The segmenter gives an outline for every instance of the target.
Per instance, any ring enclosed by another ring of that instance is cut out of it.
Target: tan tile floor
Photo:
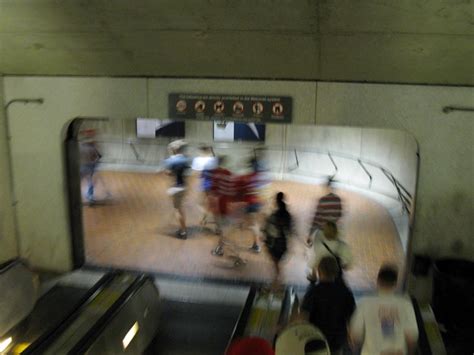
[[[176,227],[171,201],[165,191],[170,183],[169,177],[161,174],[103,171],[97,174],[96,197],[104,202],[92,207],[84,206],[83,211],[85,230],[86,261],[94,265],[122,267],[189,276],[219,278],[236,280],[269,281],[273,276],[272,262],[266,252],[254,254],[246,249],[253,243],[250,231],[236,227],[229,232],[230,239],[236,244],[247,264],[238,268],[233,268],[230,258],[211,256],[210,252],[216,244],[218,238],[209,230],[201,230],[198,226],[201,215],[198,205],[199,195],[196,178],[190,178],[190,187],[185,203],[190,231],[187,241],[174,238]],[[376,274],[380,265],[385,262],[393,262],[403,267],[404,255],[395,227],[386,210],[375,202],[354,192],[341,190],[337,191],[343,200],[345,213],[341,221],[343,237],[351,247],[354,255],[354,267],[346,274],[349,285],[358,290],[373,288]],[[290,210],[296,219],[298,235],[290,245],[290,250],[284,269],[286,283],[306,285],[305,266],[310,251],[303,244],[318,198],[322,196],[324,191],[320,186],[286,181],[275,181],[272,185],[272,191],[283,191],[286,195]],[[106,192],[111,193],[111,199],[106,199]]]

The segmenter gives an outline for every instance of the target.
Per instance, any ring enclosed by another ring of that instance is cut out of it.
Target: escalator
[[[210,301],[208,293],[202,292],[205,296],[200,300],[194,299],[176,298],[160,295],[152,276],[116,271],[112,271],[99,278],[87,276],[81,281],[58,282],[35,302],[30,314],[0,337],[0,354],[58,354],[62,353],[81,354],[107,354],[128,353],[198,355],[223,354],[232,342],[240,338],[251,337],[262,338],[273,344],[278,333],[288,323],[291,314],[298,306],[298,300],[291,286],[283,292],[273,293],[254,287],[239,287],[241,295],[228,303],[218,296]],[[425,355],[450,353],[445,350],[436,320],[429,305],[420,305],[413,300],[420,335],[417,354]],[[17,262],[0,265],[0,275],[3,281],[6,273],[10,273],[24,282],[25,266]],[[235,290],[225,287],[228,294],[235,294]],[[206,287],[198,284],[201,289]],[[13,311],[20,312],[20,308]]]
[[[154,336],[158,325],[160,308],[159,296],[152,277],[115,271],[106,274],[90,286],[83,280],[77,283],[57,284],[37,300],[29,315],[3,335],[0,340],[4,348],[0,350],[0,354],[28,354],[89,353],[93,354],[136,353],[142,352]],[[24,265],[18,264],[14,268],[24,268]],[[11,267],[9,272],[16,272]]]
[[[145,352],[145,354],[188,355],[205,355],[224,354],[226,350],[233,341],[241,337],[252,336],[257,336],[272,342],[279,327],[287,321],[295,298],[291,287],[284,292],[276,294],[252,286],[247,289],[247,298],[240,303],[230,304],[215,302],[209,303],[162,299],[163,310],[158,334]]]

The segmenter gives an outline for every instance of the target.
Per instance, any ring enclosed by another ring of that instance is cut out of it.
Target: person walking
[[[313,255],[308,262],[309,272],[307,278],[312,282],[316,281],[316,270],[322,258],[328,256],[334,257],[338,266],[338,274],[336,278],[336,282],[343,282],[343,271],[349,268],[352,263],[352,253],[350,247],[343,241],[339,239],[338,228],[334,222],[328,221],[323,225],[323,235],[316,238],[313,245]]]
[[[303,319],[307,320],[321,330],[325,336],[330,348],[332,354],[342,354],[343,349],[347,347],[347,327],[355,308],[355,302],[353,294],[347,286],[343,283],[336,282],[336,278],[339,272],[339,267],[335,258],[331,256],[326,256],[321,259],[317,268],[318,276],[318,284],[310,284],[303,300],[301,308]]]
[[[361,355],[396,355],[415,354],[418,337],[418,328],[415,314],[412,303],[408,296],[397,294],[396,291],[398,276],[398,270],[396,266],[390,265],[383,265],[378,272],[377,281],[377,295],[365,297],[361,299],[355,312],[351,320],[350,329],[350,337],[355,351],[362,347]]]
[[[317,232],[322,230],[326,222],[332,222],[337,224],[343,213],[343,207],[341,199],[334,191],[332,187],[332,180],[333,179],[329,178],[326,183],[325,187],[327,192],[324,196],[319,199],[308,235],[307,241],[308,245],[312,245],[316,236]]]
[[[280,264],[287,252],[288,246],[288,240],[293,232],[294,224],[293,219],[287,208],[287,206],[284,200],[285,197],[283,192],[277,192],[275,199],[277,209],[266,219],[263,230],[264,240],[265,245],[272,259],[275,270],[275,277],[272,284],[272,289],[276,289],[281,283],[281,268]]]
[[[189,160],[184,153],[187,146],[186,142],[182,140],[177,140],[169,144],[168,147],[170,153],[170,157],[163,162],[169,175],[173,176],[173,186],[168,189],[168,194],[171,196],[175,213],[179,226],[176,236],[181,239],[187,239],[186,218],[183,204],[186,193],[186,173],[189,168]]]

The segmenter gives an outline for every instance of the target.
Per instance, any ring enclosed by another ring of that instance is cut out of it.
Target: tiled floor
[[[92,207],[84,206],[83,210],[85,230],[86,257],[88,262],[97,265],[122,267],[194,277],[204,277],[252,281],[267,281],[273,276],[272,262],[266,252],[254,254],[246,250],[252,242],[250,231],[236,228],[229,234],[248,264],[234,269],[230,259],[211,256],[210,252],[216,244],[217,238],[211,231],[198,229],[201,213],[197,204],[199,196],[196,177],[190,179],[190,187],[185,204],[190,232],[187,240],[183,241],[173,237],[176,229],[171,201],[165,192],[170,182],[167,176],[160,174],[103,171],[98,174],[97,197],[105,202]],[[345,214],[341,221],[343,237],[352,248],[354,256],[354,267],[346,273],[349,284],[359,290],[373,287],[378,267],[385,262],[394,262],[402,267],[404,256],[395,227],[386,210],[375,202],[353,192],[338,190],[345,207]],[[298,237],[293,239],[285,268],[285,278],[288,283],[302,285],[307,283],[304,271],[307,259],[310,252],[303,244],[316,203],[324,191],[319,186],[294,182],[276,181],[272,183],[272,190],[285,192],[290,210],[297,222]],[[111,196],[110,200],[105,197],[108,191]]]

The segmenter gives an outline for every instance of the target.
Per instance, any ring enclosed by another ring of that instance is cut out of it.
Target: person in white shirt
[[[348,269],[352,263],[352,253],[350,247],[338,237],[338,228],[334,222],[328,221],[323,226],[323,235],[318,234],[313,244],[313,254],[310,258],[308,264],[308,273],[307,277],[311,282],[316,281],[316,271],[320,262],[323,257],[334,257],[338,264],[339,272],[335,281],[342,281],[342,276],[343,270]]]
[[[208,216],[213,214],[210,211],[210,202],[209,197],[212,185],[212,171],[217,168],[217,159],[214,154],[212,147],[204,145],[199,148],[200,152],[200,156],[193,159],[192,165],[192,169],[199,172],[200,184],[200,189],[202,193],[202,197],[199,202],[200,206],[199,206],[202,212],[202,216],[200,224],[204,227],[208,221]]]
[[[394,355],[415,354],[418,337],[418,330],[417,323],[412,303],[408,297],[396,294],[395,291],[397,285],[398,271],[396,266],[388,265],[383,265],[379,271],[377,281],[378,295],[367,297],[361,299],[351,320],[350,327],[350,336],[354,349],[358,349],[362,346],[362,355]]]

